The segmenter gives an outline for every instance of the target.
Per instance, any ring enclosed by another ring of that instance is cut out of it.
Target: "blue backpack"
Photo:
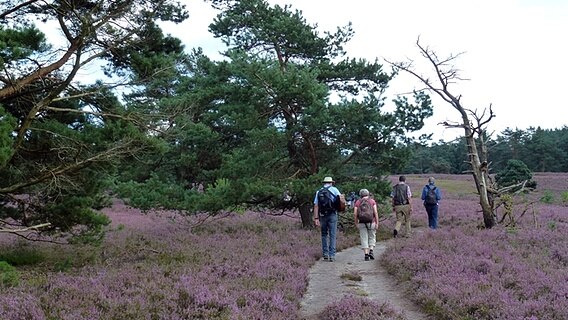
[[[432,205],[438,204],[437,203],[436,188],[435,186],[433,187],[428,186],[428,190],[425,197],[425,204]]]
[[[318,203],[319,213],[322,215],[327,215],[335,212],[336,211],[335,200],[335,195],[330,191],[328,187],[322,187],[318,192]]]

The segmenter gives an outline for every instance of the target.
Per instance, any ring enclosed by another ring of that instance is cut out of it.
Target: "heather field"
[[[221,218],[202,221],[185,219],[178,215],[165,213],[146,215],[117,201],[112,208],[106,211],[114,223],[102,246],[75,248],[60,245],[16,243],[12,245],[4,238],[0,255],[19,263],[12,256],[19,255],[31,261],[20,261],[18,283],[10,286],[3,285],[0,301],[0,319],[183,319],[293,319],[298,312],[300,299],[306,287],[309,267],[321,256],[318,232],[299,229],[299,219],[284,216],[276,217],[250,212],[243,214],[227,214]],[[354,245],[354,240],[341,236],[339,243],[344,247]]]
[[[321,256],[318,230],[301,230],[298,216],[273,216],[257,212],[231,213],[215,219],[185,218],[176,213],[165,212],[144,214],[117,201],[106,212],[113,222],[105,240],[100,245],[76,247],[43,243],[25,243],[10,235],[0,234],[0,262],[0,276],[0,319],[294,319],[298,319],[299,305],[307,286],[309,268]],[[397,239],[380,260],[396,277],[411,284],[413,299],[438,319],[568,319],[568,174],[535,174],[540,189],[537,193],[517,199],[515,203],[515,225],[501,225],[491,230],[476,229],[481,220],[470,176],[435,175],[444,197],[440,210],[440,230],[426,231],[426,215],[420,205],[416,205],[413,237]],[[361,297],[348,297],[325,309],[320,319],[404,319],[384,304],[376,304]],[[338,244],[342,249],[358,244],[358,234],[340,234]],[[417,196],[427,176],[411,175],[407,179]],[[395,221],[386,217],[381,227],[381,236],[387,237]]]
[[[514,205],[515,224],[501,225],[490,230],[478,230],[476,226],[482,221],[473,195],[473,183],[470,176],[437,176],[437,183],[445,193],[440,208],[440,229],[433,231],[415,232],[411,238],[398,240],[387,251],[381,262],[393,274],[402,281],[410,281],[414,299],[438,319],[568,319],[568,173],[556,174],[535,174],[535,179],[538,183],[538,192],[524,196],[519,196]],[[417,195],[428,176],[410,176],[407,180]],[[424,208],[415,217],[416,225],[426,226],[427,220]]]

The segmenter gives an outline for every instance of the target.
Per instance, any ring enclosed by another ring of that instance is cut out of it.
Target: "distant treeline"
[[[564,126],[559,129],[552,129],[530,128],[526,130],[513,129],[506,129],[495,137],[488,137],[488,152],[491,173],[496,173],[504,169],[508,160],[513,159],[522,161],[534,172],[568,172],[568,127]],[[412,173],[441,173],[458,174],[470,170],[468,163],[466,146],[464,137],[450,142],[441,141],[428,146],[416,143],[410,146],[411,156],[403,172]]]

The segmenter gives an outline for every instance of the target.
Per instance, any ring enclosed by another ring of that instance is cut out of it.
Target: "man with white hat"
[[[317,191],[314,200],[314,208],[313,212],[315,225],[321,228],[322,250],[323,259],[331,262],[335,261],[336,245],[336,238],[338,219],[339,197],[341,193],[334,185],[333,178],[328,176],[323,179],[323,187]]]

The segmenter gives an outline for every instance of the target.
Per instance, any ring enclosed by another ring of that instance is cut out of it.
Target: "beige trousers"
[[[395,230],[399,231],[403,222],[406,226],[406,233],[409,234],[411,230],[411,209],[410,211],[411,206],[409,204],[405,205],[401,205],[395,206],[396,220]]]

